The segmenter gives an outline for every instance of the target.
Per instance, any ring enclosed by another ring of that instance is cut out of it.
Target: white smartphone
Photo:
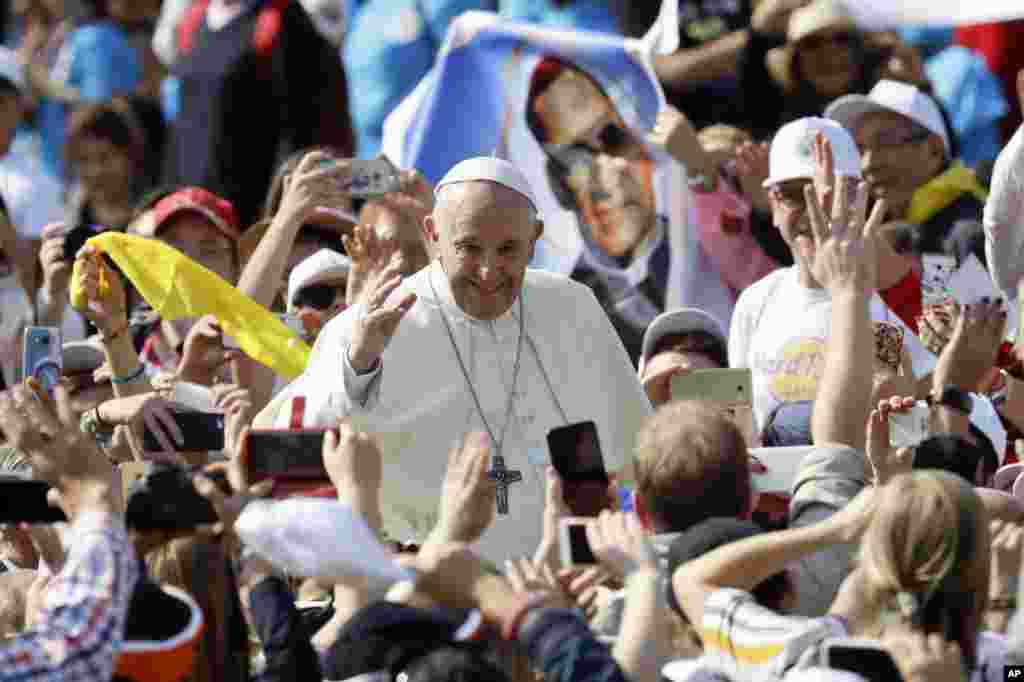
[[[913,407],[904,412],[894,412],[889,414],[889,434],[890,448],[910,448],[915,447],[928,437],[930,433],[930,409],[926,402],[918,401]]]
[[[559,544],[562,566],[566,568],[582,565],[593,565],[598,563],[591,549],[587,539],[586,530],[587,522],[594,520],[586,517],[569,517],[561,519],[559,529]]]
[[[923,272],[921,279],[922,301],[925,306],[934,305],[940,305],[948,298],[953,298],[948,286],[949,282],[956,269],[956,261],[954,257],[940,254],[923,254],[922,259]]]
[[[847,638],[829,638],[822,643],[822,667],[856,673],[869,682],[900,682],[902,678],[889,652],[877,640]]]

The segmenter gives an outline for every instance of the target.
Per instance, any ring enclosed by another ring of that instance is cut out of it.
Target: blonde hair
[[[737,127],[725,124],[715,124],[702,128],[697,134],[697,139],[703,149],[708,150],[720,149],[724,147],[736,147],[744,143],[753,141],[751,134],[744,130]]]
[[[971,485],[956,475],[941,471],[927,470],[900,475],[877,491],[873,518],[860,543],[859,566],[870,600],[884,609],[895,609],[911,624],[928,632],[942,632],[941,628],[957,626],[961,648],[967,657],[973,661],[974,645],[981,617],[987,606],[989,574],[989,536],[980,499]]]

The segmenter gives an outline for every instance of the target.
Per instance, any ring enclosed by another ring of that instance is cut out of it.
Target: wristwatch
[[[946,386],[939,390],[935,390],[927,397],[926,401],[930,407],[941,405],[958,411],[968,416],[973,411],[973,397],[967,392],[955,386]]]

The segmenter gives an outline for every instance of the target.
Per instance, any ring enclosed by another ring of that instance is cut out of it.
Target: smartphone
[[[88,240],[99,233],[99,229],[86,225],[77,225],[64,234],[64,260],[74,262],[78,253]]]
[[[215,523],[219,520],[213,506],[195,490],[193,482],[195,475],[201,472],[201,468],[185,468],[165,466],[156,466],[130,487],[126,505],[125,521],[128,528],[139,530],[189,530],[201,525]],[[205,473],[227,496],[232,494],[226,475],[221,472]]]
[[[184,435],[184,443],[176,447],[179,452],[197,452],[220,451],[224,449],[225,442],[224,431],[224,414],[212,412],[190,411],[173,412],[174,419]],[[153,433],[147,428],[143,435],[143,450],[149,452],[158,452],[163,450]]]
[[[598,563],[589,544],[586,533],[586,525],[590,519],[578,517],[568,517],[560,520],[559,531],[559,546],[563,568],[570,568],[581,565],[593,565]]]
[[[48,504],[46,496],[51,487],[47,482],[8,475],[0,475],[0,523],[17,523],[46,524],[68,521],[63,511]]]
[[[307,430],[250,430],[242,441],[239,456],[252,481],[257,482],[268,479],[275,479],[325,482],[330,480],[323,463],[322,452],[325,429],[309,429]]]
[[[563,496],[573,515],[580,517],[593,517],[614,506],[613,494],[610,488],[610,478],[606,470],[596,426],[593,421],[586,421],[552,429],[547,435],[551,463],[563,481]]]
[[[883,648],[880,642],[871,640],[847,638],[832,638],[824,641],[822,647],[822,666],[855,673],[869,682],[899,682],[902,678],[896,665],[888,651]]]
[[[385,156],[370,160],[352,160],[351,165],[352,178],[345,190],[350,196],[362,198],[376,196],[399,191],[401,187],[398,171],[392,163]]]
[[[671,385],[671,400],[697,400],[728,405],[752,405],[752,370],[747,369],[720,369],[694,370],[673,377]]]
[[[952,294],[949,289],[949,282],[956,269],[956,261],[953,256],[938,254],[923,254],[922,259],[923,271],[921,277],[922,303],[926,306],[942,305],[948,299],[952,298]]]
[[[930,408],[924,401],[918,401],[914,406],[905,412],[892,412],[889,416],[889,434],[890,448],[909,448],[916,447],[930,435]]]
[[[756,446],[760,443],[759,433],[755,423],[752,406],[752,372],[749,368],[735,369],[724,369],[694,370],[673,377],[671,385],[671,400],[696,400],[720,405],[740,430],[748,446]]]
[[[25,329],[23,340],[23,376],[27,378],[31,377],[36,379],[41,387],[48,395],[52,396],[54,387],[59,383],[63,370],[63,355],[61,331],[59,328],[30,326]]]

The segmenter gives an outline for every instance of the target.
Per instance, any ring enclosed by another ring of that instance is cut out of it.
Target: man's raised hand
[[[399,324],[404,316],[416,302],[416,294],[408,293],[396,301],[389,301],[390,296],[401,284],[403,279],[396,264],[392,265],[381,273],[374,281],[367,292],[357,318],[348,353],[348,359],[353,369],[359,373],[365,373],[375,368],[384,350],[397,330]]]
[[[814,183],[804,188],[812,237],[802,237],[798,240],[812,240],[812,244],[799,244],[801,249],[811,254],[810,263],[815,280],[834,295],[841,293],[873,293],[877,287],[878,273],[878,234],[886,209],[884,201],[876,201],[869,218],[867,214],[868,187],[863,181],[853,188],[849,179],[836,175],[831,183],[825,183],[824,178],[833,167],[830,143],[819,134],[818,145],[818,172]]]

